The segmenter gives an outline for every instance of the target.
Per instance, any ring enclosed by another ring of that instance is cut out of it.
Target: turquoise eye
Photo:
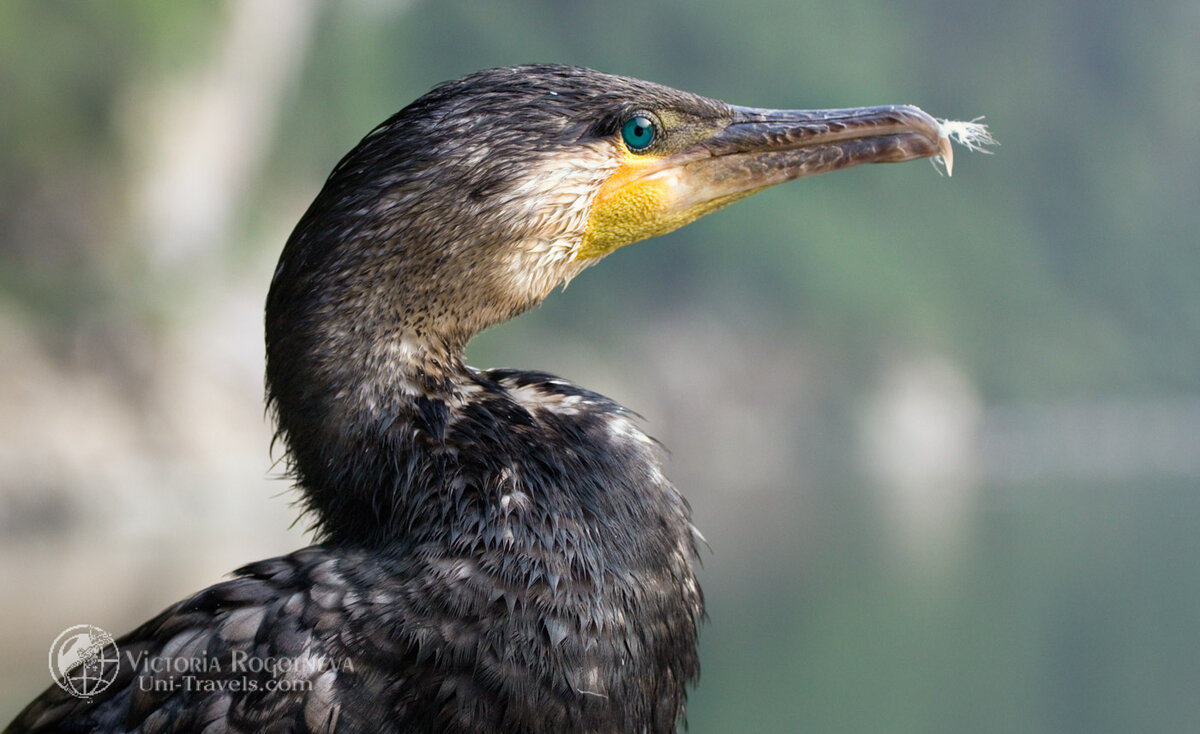
[[[621,129],[624,142],[632,151],[640,151],[646,149],[654,140],[656,136],[656,130],[655,123],[650,119],[644,116],[635,116],[625,122]]]

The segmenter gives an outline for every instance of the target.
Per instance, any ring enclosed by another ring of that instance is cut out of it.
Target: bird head
[[[321,318],[343,332],[378,318],[392,322],[391,333],[406,332],[413,342],[443,339],[452,352],[482,328],[506,319],[541,301],[550,291],[615,249],[677,228],[734,201],[781,182],[860,164],[950,155],[949,141],[936,120],[913,106],[894,106],[839,110],[771,110],[740,107],[644,81],[568,66],[532,65],[482,71],[439,86],[379,126],[342,160],[287,244],[269,302],[291,322],[303,317],[296,285],[319,307]]]

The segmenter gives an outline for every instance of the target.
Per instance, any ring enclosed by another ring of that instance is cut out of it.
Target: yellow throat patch
[[[711,189],[696,181],[690,181],[686,165],[672,164],[670,155],[644,155],[626,153],[622,163],[601,186],[592,203],[583,237],[575,257],[577,261],[601,257],[620,247],[645,239],[670,232],[732,202],[750,195],[759,189],[725,194],[718,189]]]

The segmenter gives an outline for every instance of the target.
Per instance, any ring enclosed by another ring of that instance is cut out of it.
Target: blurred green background
[[[831,107],[912,102],[943,118],[986,120],[1002,144],[991,157],[961,152],[953,180],[920,163],[866,167],[776,188],[673,234],[617,253],[531,314],[479,337],[469,351],[473,365],[548,369],[630,405],[673,451],[670,467],[709,542],[702,572],[711,616],[703,634],[703,678],[690,697],[690,732],[1182,732],[1200,727],[1200,141],[1200,6],[1193,0],[1020,0],[552,2],[67,2],[0,3],[0,721],[49,684],[45,651],[61,629],[86,622],[119,634],[242,563],[305,545],[272,461],[262,407],[261,305],[280,246],[335,161],[374,125],[436,83],[487,66],[547,60],[597,67],[756,107]]]

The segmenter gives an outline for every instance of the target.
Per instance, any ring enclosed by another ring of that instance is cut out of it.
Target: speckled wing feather
[[[197,732],[332,731],[340,710],[334,692],[347,684],[339,671],[321,665],[280,678],[252,661],[312,659],[327,654],[329,663],[339,663],[347,651],[339,648],[337,638],[321,635],[320,628],[342,626],[347,610],[322,608],[315,599],[345,592],[320,581],[340,559],[325,548],[314,547],[277,559],[260,562],[241,570],[238,578],[213,586],[170,608],[152,620],[117,640],[119,669],[113,684],[90,700],[77,698],[54,685],[26,708],[6,732]],[[288,692],[274,691],[284,682],[291,684]]]

